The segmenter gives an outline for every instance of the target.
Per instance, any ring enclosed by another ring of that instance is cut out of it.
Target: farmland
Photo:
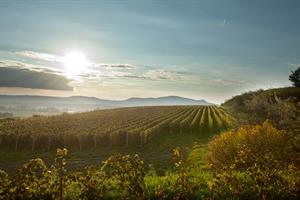
[[[170,134],[174,133],[185,134],[194,134],[201,135],[209,133],[217,133],[228,128],[232,121],[229,115],[222,109],[215,106],[157,106],[155,107],[145,107],[123,108],[96,111],[72,114],[66,114],[54,116],[35,116],[28,118],[10,119],[2,120],[1,125],[0,134],[1,148],[13,150],[16,152],[24,150],[37,151],[50,151],[60,147],[79,150],[106,147],[118,147],[122,146],[128,148],[134,146],[143,146],[147,143],[162,134]]]
[[[238,124],[237,118],[232,118],[222,107],[212,106],[154,106],[150,107],[142,107],[122,108],[53,116],[35,116],[27,118],[16,118],[1,120],[1,138],[0,165],[0,192],[1,199],[31,199],[38,198],[61,199],[212,199],[281,199],[297,199],[299,191],[299,172],[297,166],[297,152],[293,146],[297,141],[283,130],[277,128],[271,123],[275,116],[260,124],[243,126],[237,129],[233,128]],[[270,172],[270,167],[277,166],[274,170]],[[281,100],[274,105],[280,106]],[[287,112],[293,113],[291,109]]]

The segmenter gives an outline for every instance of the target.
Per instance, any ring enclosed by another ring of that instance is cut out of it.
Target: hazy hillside
[[[130,98],[126,100],[121,101],[117,102],[121,105],[126,106],[131,106],[129,107],[136,106],[149,106],[168,105],[212,105],[212,103],[210,103],[205,100],[197,100],[186,98],[181,97],[177,96],[165,96],[167,97],[151,98]]]
[[[204,100],[195,100],[176,96],[172,96],[155,98],[132,98],[125,100],[106,100],[93,97],[76,96],[66,97],[35,96],[24,96],[0,95],[0,112],[5,113],[11,113],[16,116],[29,116],[35,114],[58,114],[64,112],[77,112],[88,111],[97,109],[101,109],[121,107],[149,106],[170,105],[212,105]]]

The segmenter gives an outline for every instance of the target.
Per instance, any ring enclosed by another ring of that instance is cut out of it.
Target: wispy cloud
[[[204,83],[210,85],[242,85],[247,83],[247,81],[238,79],[222,78],[218,77],[214,78],[205,78],[197,74],[195,74],[184,72],[176,71],[172,71],[161,69],[157,69],[153,70],[149,70],[145,73],[143,75],[137,76],[133,76],[133,78],[140,78],[148,80],[157,81],[179,82],[191,83],[196,84],[202,84]]]
[[[287,62],[283,64],[287,65],[291,67],[295,67],[295,68],[300,66],[300,63],[293,63]]]
[[[144,74],[140,77],[144,77],[146,79],[158,81],[160,80],[177,81],[184,81],[194,79],[195,77],[189,74],[182,73],[180,72],[164,70],[165,69],[156,69],[154,70],[149,70]]]
[[[78,75],[79,79],[73,78],[74,81],[81,79],[79,82],[83,80],[87,80],[95,82],[105,79],[107,80],[124,79],[131,79],[147,81],[159,81],[167,83],[177,83],[204,84],[213,86],[234,85],[242,85],[247,82],[244,80],[233,79],[224,77],[208,77],[204,75],[202,76],[195,74],[186,72],[171,70],[167,70],[162,68],[158,68],[153,66],[140,66],[132,64],[124,63],[126,64],[118,63],[103,63],[89,62],[85,70]],[[32,64],[27,64],[22,62],[16,61],[0,61],[0,67],[13,67],[25,68],[34,71],[42,72],[59,75],[65,75],[64,69],[59,70],[44,66]],[[14,53],[33,59],[41,60],[63,64],[63,58],[62,56],[38,52],[30,51],[20,51]],[[225,25],[226,21],[225,19],[221,25]]]
[[[211,79],[210,82],[213,83],[217,84],[230,85],[242,85],[247,83],[247,81],[246,80],[230,79]]]
[[[23,62],[12,60],[0,60],[0,67],[6,67],[15,68],[28,69],[34,71],[50,73],[56,74],[60,75],[63,74],[63,71],[61,70],[54,69],[50,67],[44,66],[45,65],[30,64]]]
[[[115,68],[126,69],[130,69],[137,68],[137,66],[130,64],[111,64],[95,63],[90,64],[95,67],[111,68]]]
[[[227,21],[224,19],[221,25],[223,28],[225,26]]]
[[[44,53],[32,51],[27,51],[27,50],[25,51],[21,51],[15,52],[16,54],[27,57],[34,59],[42,60],[46,61],[55,62],[61,62],[63,61],[62,56],[55,55],[51,54]]]
[[[241,85],[246,84],[245,80],[234,79],[215,77],[217,78],[204,78],[196,74],[186,73],[188,72],[173,71],[162,69],[154,69],[148,70],[140,74],[133,71],[122,72],[109,69],[98,71],[97,70],[88,72],[84,74],[82,74],[82,78],[89,79],[87,80],[92,80],[104,78],[117,79],[124,79],[122,78],[148,81],[152,81],[172,83],[182,83],[199,84],[203,84],[216,86],[233,85]]]
[[[51,54],[33,51],[29,51],[27,50],[25,51],[18,51],[14,53],[18,55],[19,55],[33,59],[45,61],[60,63],[64,63],[64,56]],[[94,68],[96,67],[105,68],[111,68],[128,69],[132,69],[137,67],[136,65],[130,64],[124,63],[126,64],[118,63],[104,63],[88,62],[87,65]]]

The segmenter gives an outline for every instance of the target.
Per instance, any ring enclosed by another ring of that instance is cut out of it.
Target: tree
[[[298,70],[297,68],[294,72],[293,70],[292,73],[289,77],[289,80],[294,83],[292,84],[296,87],[300,87],[300,67],[299,65]]]

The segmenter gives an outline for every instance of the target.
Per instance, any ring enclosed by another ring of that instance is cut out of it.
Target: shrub
[[[233,170],[222,171],[221,173],[216,174],[214,178],[208,182],[208,184],[214,198],[219,199],[296,199],[300,191],[299,172],[292,164],[285,169],[267,169],[261,169],[257,167],[252,167],[245,171]]]
[[[5,199],[9,198],[8,197],[7,195],[9,191],[10,179],[9,181],[8,175],[5,171],[1,170],[0,171],[0,200]]]
[[[53,190],[51,189],[55,188],[55,183],[50,171],[47,168],[43,160],[39,159],[33,159],[24,164],[22,168],[19,169],[12,183],[13,189],[14,187],[14,192],[11,193],[11,197],[18,199],[36,199],[40,198],[47,199],[53,198],[55,195],[55,189]]]
[[[130,155],[122,156],[124,155],[117,155],[109,157],[103,164],[101,168],[101,172],[103,173],[100,177],[102,176],[107,182],[109,186],[116,196],[114,197],[120,198],[125,197],[131,199],[141,199],[144,197],[145,185],[144,180],[145,174],[144,161],[136,154],[132,156]]]
[[[67,151],[66,149],[62,150],[58,149],[57,154],[54,165],[49,168],[46,166],[43,160],[38,158],[30,160],[29,162],[24,164],[10,180],[7,175],[4,171],[0,170],[0,199],[57,199],[62,196],[65,191],[66,184],[64,183],[63,179],[66,179],[62,175],[62,171],[64,171],[64,167],[65,163],[64,158],[66,155]]]
[[[276,168],[285,167],[294,161],[294,153],[289,142],[289,138],[285,132],[278,130],[272,126],[270,122],[265,122],[261,125],[251,126],[246,126],[241,128],[236,131],[229,131],[222,134],[212,140],[208,145],[208,154],[207,159],[212,168],[219,170],[231,168],[233,169],[244,170],[255,165],[261,168],[269,168],[274,167]]]
[[[239,129],[235,132],[231,131],[226,132],[215,138],[208,144],[208,162],[212,168],[216,173],[214,178],[208,182],[208,184],[215,198],[225,199],[223,198],[235,199],[240,198],[245,199],[296,199],[300,189],[299,171],[294,164],[296,158],[287,136],[285,132],[275,129],[270,122],[265,122],[261,125],[251,126],[246,126]]]

